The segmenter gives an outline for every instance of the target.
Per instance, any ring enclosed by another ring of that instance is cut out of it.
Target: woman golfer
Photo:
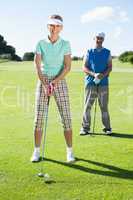
[[[64,134],[67,147],[67,162],[74,162],[75,160],[72,150],[72,130],[71,123],[70,108],[69,101],[68,90],[66,82],[65,77],[70,70],[71,66],[71,50],[70,45],[68,41],[62,39],[59,35],[63,28],[63,18],[58,15],[51,15],[48,20],[47,26],[49,33],[47,38],[39,41],[36,47],[35,58],[35,62],[37,70],[38,77],[39,79],[37,87],[36,95],[35,116],[35,128],[34,132],[35,146],[33,154],[31,158],[31,162],[37,162],[40,158],[40,148],[42,135],[44,116],[47,109],[48,96],[53,95],[55,100],[61,117],[64,130]],[[43,63],[43,66],[40,64]]]

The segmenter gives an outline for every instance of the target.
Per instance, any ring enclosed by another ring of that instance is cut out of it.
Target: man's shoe
[[[74,163],[75,161],[75,160],[74,156],[72,152],[67,152],[67,163]]]
[[[112,133],[112,129],[110,127],[109,129],[105,128],[104,127],[103,132],[107,134],[107,135],[111,135]]]
[[[31,158],[31,162],[39,162],[40,160],[40,152],[34,151],[32,157]]]
[[[82,128],[81,128],[80,132],[80,136],[90,135],[90,133],[91,135],[90,130],[86,130]]]

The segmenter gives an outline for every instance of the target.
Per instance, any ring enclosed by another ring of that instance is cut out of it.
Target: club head
[[[40,172],[39,174],[38,172],[38,177],[42,178],[43,176],[44,178],[44,173]]]
[[[45,175],[44,173],[44,181],[45,183],[50,184],[55,183],[55,181],[51,179],[50,175],[46,173]]]

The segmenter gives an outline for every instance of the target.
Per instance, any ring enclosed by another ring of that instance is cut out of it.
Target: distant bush
[[[118,57],[113,55],[112,58],[112,59],[116,59]]]
[[[11,60],[20,62],[21,61],[22,61],[21,57],[17,56],[19,55],[14,54],[11,58]]]
[[[26,52],[23,57],[23,61],[33,61],[34,59],[34,53],[32,52]]]
[[[119,56],[119,60],[122,62],[131,62],[132,64],[133,60],[132,62],[133,58],[133,51],[127,51],[123,53]]]
[[[129,58],[129,61],[132,65],[133,63],[133,56],[132,54]]]
[[[11,56],[15,55],[15,48],[13,46],[9,45],[7,45],[4,50],[5,53],[10,54],[11,54]]]
[[[83,60],[83,57],[73,56],[72,59],[74,61]]]
[[[1,34],[0,37],[0,57],[1,59],[5,59],[17,61],[22,61],[21,57],[20,57],[14,53],[16,53],[16,52],[15,48],[13,46],[9,45],[8,46],[6,41],[5,41],[3,36]]]
[[[0,59],[11,59],[11,54],[1,54],[0,57]]]
[[[16,61],[22,61],[21,57],[19,57],[19,56],[15,54],[11,55],[10,53],[6,54],[2,54],[0,55],[0,59],[4,59]]]

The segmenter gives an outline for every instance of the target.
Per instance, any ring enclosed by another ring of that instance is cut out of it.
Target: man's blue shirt
[[[110,55],[110,50],[109,50],[105,48],[100,48],[102,49],[94,48],[96,49],[91,49],[87,51],[86,60],[86,67],[91,71],[95,73],[104,73],[108,68],[108,64],[111,54]],[[85,78],[85,84],[88,85],[95,85],[94,81],[93,81],[94,79],[95,78],[90,75],[87,75]],[[108,76],[104,77],[100,82],[99,85],[103,86],[108,85]]]

